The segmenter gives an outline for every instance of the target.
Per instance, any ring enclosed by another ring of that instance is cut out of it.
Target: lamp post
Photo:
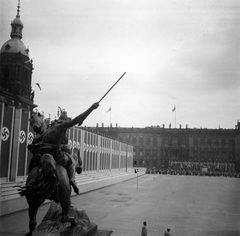
[[[137,191],[138,189],[138,169],[137,171]]]
[[[128,149],[128,145],[126,143],[126,173],[127,171],[127,156],[128,152],[127,154]]]

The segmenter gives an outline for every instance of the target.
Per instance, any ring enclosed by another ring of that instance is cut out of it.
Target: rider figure
[[[99,103],[94,103],[91,107],[81,114],[73,119],[66,119],[66,115],[60,116],[58,121],[54,125],[49,127],[44,133],[39,136],[35,137],[32,143],[33,144],[43,143],[43,147],[40,150],[41,156],[45,153],[49,153],[54,156],[56,163],[63,166],[67,169],[68,174],[70,183],[76,193],[80,194],[75,182],[75,163],[71,154],[71,150],[69,149],[68,144],[67,129],[77,124],[81,125],[90,113],[99,106]]]

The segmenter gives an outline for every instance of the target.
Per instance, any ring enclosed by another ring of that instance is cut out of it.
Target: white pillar
[[[17,170],[19,155],[19,135],[21,126],[22,110],[21,108],[16,108],[15,113],[14,121],[13,134],[13,139],[12,154],[11,159],[10,176],[10,181],[15,181],[17,176]]]

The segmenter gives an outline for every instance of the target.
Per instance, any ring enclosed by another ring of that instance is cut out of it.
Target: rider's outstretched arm
[[[77,124],[81,125],[83,122],[93,110],[97,109],[99,105],[99,103],[94,103],[93,105],[84,112],[73,119],[68,121],[64,122],[64,125],[66,125],[65,127],[69,128]]]

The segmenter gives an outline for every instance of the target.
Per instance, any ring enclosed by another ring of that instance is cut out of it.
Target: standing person
[[[164,232],[164,236],[171,236],[171,235],[170,232],[169,234],[170,230],[171,229],[167,228],[167,231]]]
[[[141,236],[147,236],[148,234],[147,227],[146,229],[147,223],[145,220],[143,223],[141,234]]]

